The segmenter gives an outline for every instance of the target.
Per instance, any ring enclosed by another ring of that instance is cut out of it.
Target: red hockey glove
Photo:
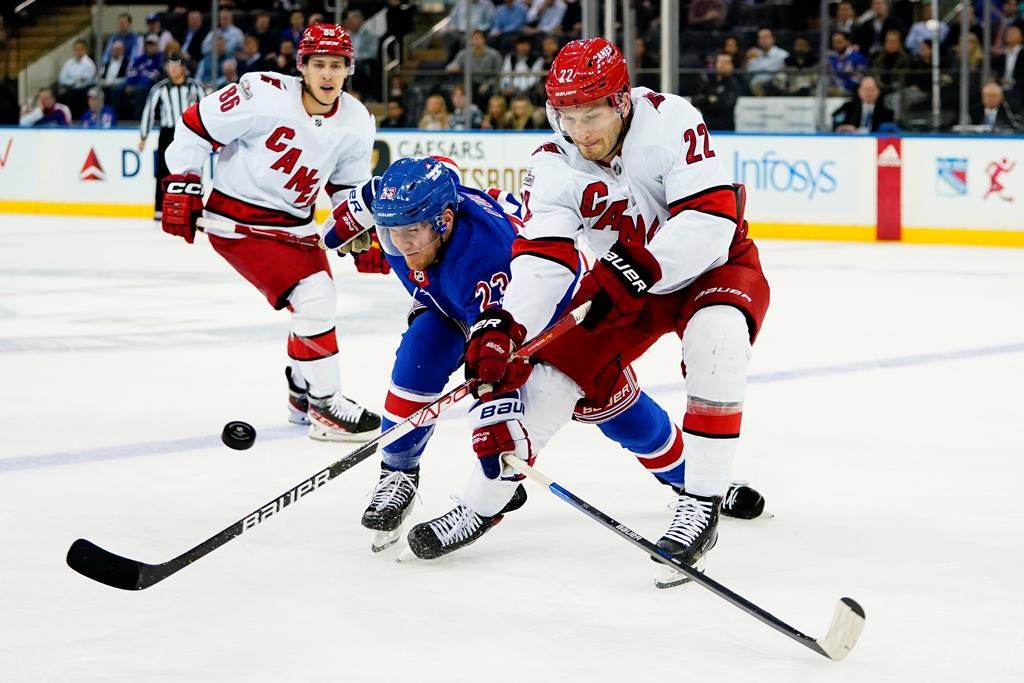
[[[500,477],[504,468],[501,458],[504,453],[512,453],[526,462],[532,464],[533,456],[529,437],[519,418],[524,416],[525,411],[517,391],[489,401],[478,403],[470,410],[468,418],[473,431],[472,444],[485,476],[490,479],[496,479]]]
[[[630,324],[643,309],[645,293],[661,278],[661,269],[657,259],[641,244],[616,242],[581,281],[580,287],[570,304],[570,310],[588,300],[592,302],[591,307],[582,324],[586,329],[597,329],[608,326]]]
[[[180,175],[173,174],[164,178],[162,185],[164,191],[161,226],[166,233],[184,238],[189,244],[193,244],[197,225],[197,219],[203,214],[203,191],[200,177],[192,173]]]
[[[466,352],[465,371],[467,379],[479,379],[484,386],[474,388],[474,394],[486,399],[495,393],[503,393],[519,389],[527,380],[533,367],[524,359],[512,359],[512,354],[524,341],[526,332],[525,327],[515,321],[511,314],[501,309],[488,309],[479,316],[470,331],[470,337]]]
[[[375,231],[371,229],[368,233],[371,237],[370,247],[364,251],[352,254],[357,271],[361,273],[387,274],[391,272],[391,267],[379,242]]]

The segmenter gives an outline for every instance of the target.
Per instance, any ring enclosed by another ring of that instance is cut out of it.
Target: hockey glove
[[[349,190],[347,197],[336,206],[325,222],[324,229],[320,242],[321,249],[330,250],[337,250],[340,255],[360,253],[370,248],[371,241],[364,234],[375,226],[372,211],[372,205],[377,183],[380,178],[374,177]]]
[[[467,380],[478,379],[481,383],[474,387],[474,395],[486,399],[493,395],[516,390],[525,384],[533,368],[526,359],[513,359],[512,354],[525,340],[526,328],[515,321],[510,313],[501,309],[488,309],[481,314],[471,328],[469,341],[466,352],[465,371]]]
[[[361,273],[386,274],[390,273],[391,269],[390,265],[378,240],[375,230],[371,230],[362,234],[369,237],[370,241],[370,245],[367,249],[357,253],[353,249],[353,257],[357,271]]]
[[[184,238],[189,244],[193,244],[198,219],[203,213],[203,190],[200,177],[192,172],[182,175],[174,174],[166,176],[162,183],[164,195],[161,209],[162,213],[161,226],[164,232]]]
[[[592,330],[615,325],[629,324],[639,315],[644,305],[644,298],[648,291],[661,277],[661,269],[657,259],[641,244],[616,242],[587,275],[582,278],[580,287],[570,304],[570,310],[588,300],[592,302],[591,307],[582,324],[585,328]]]
[[[519,418],[523,417],[525,413],[524,406],[516,391],[485,402],[478,402],[470,411],[468,417],[472,433],[472,446],[478,458],[484,474],[488,479],[497,479],[502,475],[503,465],[500,457],[506,453],[511,453],[532,465],[533,456],[529,437]]]

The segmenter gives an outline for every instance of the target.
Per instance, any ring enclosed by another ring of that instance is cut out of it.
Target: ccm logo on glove
[[[196,195],[201,196],[203,192],[201,183],[189,182],[172,181],[168,183],[165,191],[169,193]]]

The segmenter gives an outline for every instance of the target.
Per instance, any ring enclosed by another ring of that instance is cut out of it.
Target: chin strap
[[[303,78],[300,81],[302,85],[303,92],[309,95],[315,101],[322,106],[327,107],[331,107],[332,105],[321,101],[314,95],[312,90],[308,87]]]

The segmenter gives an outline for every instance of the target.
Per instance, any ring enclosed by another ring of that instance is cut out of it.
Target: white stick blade
[[[865,622],[865,614],[863,608],[851,598],[843,597],[837,605],[829,631],[825,636],[816,642],[830,659],[837,661],[842,660],[853,648],[861,635]]]

